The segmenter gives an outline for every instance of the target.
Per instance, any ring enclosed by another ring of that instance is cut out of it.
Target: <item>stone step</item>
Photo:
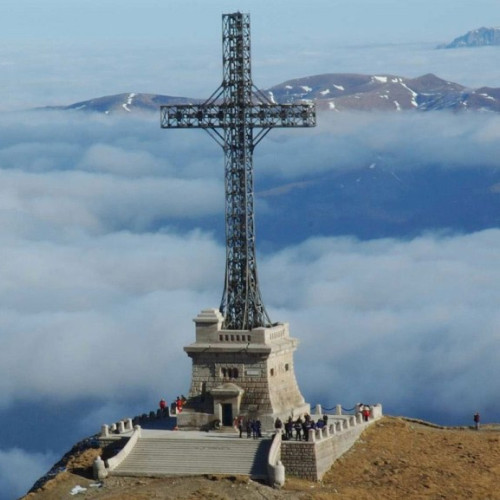
[[[140,438],[128,457],[113,471],[113,475],[154,475],[158,476],[173,475],[222,474],[230,474],[249,475],[253,477],[265,477],[267,473],[267,461],[271,440],[267,439],[256,440],[236,439],[185,439],[157,438]]]

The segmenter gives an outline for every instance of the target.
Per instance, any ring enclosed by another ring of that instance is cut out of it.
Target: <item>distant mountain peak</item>
[[[454,39],[451,43],[440,45],[436,48],[440,49],[445,48],[449,49],[453,48],[474,47],[487,46],[500,45],[500,27],[482,27],[474,30],[470,31],[465,34]]]

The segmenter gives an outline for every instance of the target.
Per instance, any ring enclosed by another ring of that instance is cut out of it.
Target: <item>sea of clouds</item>
[[[98,431],[101,424],[154,409],[160,397],[172,398],[189,390],[190,361],[181,348],[194,340],[193,319],[202,308],[218,307],[222,291],[225,251],[219,231],[196,228],[197,221],[208,215],[224,219],[222,150],[203,132],[160,131],[157,115],[116,117],[54,112],[13,112],[0,115],[0,328],[2,339],[0,355],[0,419],[9,421],[10,434],[0,438],[0,490],[19,495],[75,441]],[[500,228],[465,234],[425,232],[414,238],[358,240],[355,236],[310,236],[298,244],[283,244],[279,250],[257,255],[262,293],[272,321],[286,321],[301,344],[296,354],[296,373],[303,395],[313,405],[352,407],[356,402],[382,403],[388,414],[402,414],[452,424],[468,424],[475,410],[484,414],[484,420],[499,420],[500,410],[495,382],[499,376]],[[277,186],[330,169],[347,170],[369,165],[378,155],[390,156],[393,169],[418,169],[432,161],[444,168],[499,168],[500,118],[493,115],[404,114],[396,115],[330,115],[314,131],[273,131],[255,153],[256,176],[271,179]],[[36,409],[29,421],[26,415],[26,408]],[[263,202],[263,209],[272,213],[272,204]],[[23,415],[16,424],[12,415]]]

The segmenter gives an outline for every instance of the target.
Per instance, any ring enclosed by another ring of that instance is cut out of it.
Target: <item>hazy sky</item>
[[[76,440],[97,431],[101,424],[148,410],[163,396],[169,399],[189,389],[190,361],[181,349],[195,336],[192,320],[202,308],[218,306],[222,290],[224,251],[217,231],[174,227],[171,220],[195,222],[206,214],[223,218],[222,151],[203,133],[159,130],[159,117],[101,117],[59,113],[40,114],[18,111],[33,106],[64,104],[120,92],[148,92],[206,97],[221,81],[221,13],[239,10],[251,13],[254,82],[262,88],[290,78],[328,72],[377,72],[416,76],[430,72],[466,85],[500,86],[499,48],[437,51],[433,47],[480,26],[500,26],[500,4],[497,0],[341,1],[167,1],[18,1],[9,3],[0,16],[0,267],[0,422],[10,430],[0,435],[0,499],[22,494]],[[409,240],[390,238],[362,242],[353,237],[317,237],[265,254],[258,249],[262,294],[274,321],[289,321],[292,335],[301,339],[295,368],[306,400],[331,405],[381,401],[389,411],[465,423],[474,410],[484,410],[488,418],[499,420],[500,404],[497,400],[500,270],[498,266],[499,228],[468,234],[426,233]],[[305,169],[313,176],[327,168],[354,169],[367,164],[374,155],[389,155],[396,170],[437,163],[440,167],[463,169],[475,162],[494,173],[499,168],[500,120],[496,115],[335,115],[321,121],[317,129],[297,133],[272,132],[258,148],[258,175],[271,175],[265,168],[271,164],[279,181],[294,182]],[[25,415],[29,405],[36,405],[36,420]]]
[[[369,73],[383,72],[412,77],[431,72],[466,85],[497,85],[500,80],[500,65],[491,63],[487,51],[477,52],[464,63],[463,52],[432,50],[438,43],[447,42],[476,27],[500,25],[500,4],[494,0],[413,0],[402,2],[397,0],[311,1],[283,1],[151,0],[140,2],[111,0],[95,1],[21,1],[9,3],[0,20],[0,64],[3,95],[0,110],[55,104],[68,104],[102,95],[126,92],[147,92],[196,97],[208,96],[221,80],[221,13],[238,10],[251,13],[254,82],[262,88],[283,82],[288,79],[320,73],[346,72]]]
[[[475,27],[500,25],[500,5],[494,0],[408,0],[404,2],[396,0],[311,0],[306,3],[301,0],[144,0],[140,2],[130,0],[72,1],[57,0],[35,1],[21,0],[9,3],[0,22],[1,38],[19,40],[44,38],[56,41],[83,39],[163,40],[167,43],[190,44],[196,39],[210,39],[213,34],[218,34],[218,21],[222,13],[238,11],[251,13],[254,33],[261,44],[263,40],[283,44],[303,41],[327,44],[348,39],[358,43],[389,42],[442,41]]]

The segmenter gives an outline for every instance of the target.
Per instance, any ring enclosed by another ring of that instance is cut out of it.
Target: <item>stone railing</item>
[[[130,453],[134,447],[141,435],[141,426],[135,426],[134,430],[132,435],[123,448],[115,456],[110,458],[106,462],[108,472],[116,469]]]
[[[131,432],[134,430],[133,423],[131,418],[127,418],[119,421],[110,425],[105,424],[101,426],[101,431],[99,437],[102,438],[106,438],[113,434],[123,434]]]
[[[281,431],[277,431],[274,435],[272,444],[269,451],[267,468],[268,472],[268,481],[271,486],[276,487],[282,487],[285,482],[285,469],[281,461],[281,453],[282,435]]]
[[[128,434],[133,432],[135,426],[144,424],[162,419],[169,418],[171,413],[168,409],[163,410],[159,409],[155,411],[150,411],[149,414],[145,413],[133,418],[125,418],[110,425],[105,424],[101,426],[101,430],[99,434],[98,439],[102,442],[109,438],[113,440],[122,435]],[[171,408],[175,409],[175,403],[173,403]]]
[[[283,441],[281,449],[281,459],[287,474],[310,480],[320,480],[325,472],[330,468],[334,461],[351,448],[365,428],[369,426],[376,420],[382,417],[382,405],[373,405],[368,421],[364,420],[362,414],[344,415],[338,409],[335,415],[330,415],[327,424],[321,428],[312,429],[308,431],[307,441]],[[317,408],[316,416],[321,415],[321,407]]]
[[[314,442],[329,438],[345,431],[358,425],[363,423],[363,419],[361,414],[357,415],[347,416],[346,417],[336,421],[328,424],[321,428],[310,429],[309,431],[308,440]]]
[[[363,420],[363,416],[360,412],[354,415],[343,415],[337,408],[336,421],[329,423],[322,428],[310,429],[308,439],[313,442],[319,441],[336,435],[356,426],[369,423],[382,417],[382,407],[379,403],[370,407],[371,411],[367,421]],[[322,407],[318,405],[320,412]]]

